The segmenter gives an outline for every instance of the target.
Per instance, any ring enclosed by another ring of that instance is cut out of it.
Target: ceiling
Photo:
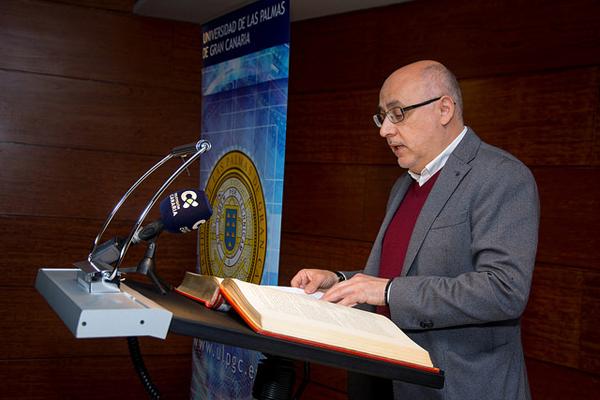
[[[203,24],[217,17],[224,15],[241,7],[254,2],[253,0],[137,0],[134,6],[134,13],[139,15],[197,23]],[[406,2],[412,0],[291,0],[291,20],[296,21],[359,10]]]

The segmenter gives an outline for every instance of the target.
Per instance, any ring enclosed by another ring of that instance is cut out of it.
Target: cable
[[[130,353],[131,359],[134,367],[139,377],[144,388],[148,393],[150,398],[154,400],[158,400],[161,398],[160,394],[158,390],[152,381],[145,366],[140,350],[138,338],[136,337],[127,337],[128,346]]]

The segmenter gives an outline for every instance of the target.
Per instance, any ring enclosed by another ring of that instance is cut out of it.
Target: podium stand
[[[438,389],[444,386],[444,372],[434,373],[392,363],[367,358],[322,348],[261,335],[251,330],[235,312],[221,312],[208,309],[202,305],[174,292],[170,292],[165,295],[158,293],[154,287],[143,283],[128,281],[126,284],[174,314],[169,328],[170,332],[262,352],[277,356],[321,364],[344,369],[358,373],[407,382]]]

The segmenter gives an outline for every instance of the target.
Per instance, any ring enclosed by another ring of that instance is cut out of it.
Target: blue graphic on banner
[[[212,399],[226,400],[247,399],[252,399],[251,393],[252,385],[256,374],[258,362],[263,358],[261,353],[196,339],[193,348],[193,363],[191,389],[191,399],[197,400]]]
[[[287,106],[289,58],[289,45],[282,45],[206,68],[203,72],[203,107],[202,138],[212,142],[212,150],[203,155],[201,159],[200,181],[205,186],[216,163],[227,153],[233,150],[240,150],[250,156],[257,169],[263,188],[267,211],[267,252],[265,265],[260,283],[270,285],[277,285],[284,171]],[[230,74],[218,73],[221,71],[236,71]],[[246,66],[236,70],[233,65]],[[215,91],[215,87],[221,87],[222,91]]]
[[[226,277],[230,276],[260,284],[277,285],[278,275],[284,169],[289,66],[289,1],[270,1],[259,1],[203,26],[202,117],[202,138],[211,141],[212,149],[201,157],[200,180],[213,207],[213,217],[201,228],[199,244],[199,268],[201,273]],[[261,353],[196,339],[194,343],[191,398],[205,400],[250,399],[258,361],[263,357]]]
[[[225,208],[226,217],[225,240],[225,245],[228,251],[232,251],[235,247],[236,242],[237,212],[237,208]]]

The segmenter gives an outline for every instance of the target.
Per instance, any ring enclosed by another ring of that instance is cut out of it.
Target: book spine
[[[211,308],[208,303],[208,302],[203,299],[197,297],[185,292],[180,290],[176,288],[174,288],[174,291],[184,296],[193,300],[201,303],[208,308]]]
[[[252,322],[252,321],[235,302],[231,296],[227,293],[227,288],[222,285],[221,284],[220,289],[222,295],[225,299],[237,313],[245,321],[247,325],[249,325],[251,329],[257,333],[262,334],[264,331],[257,325]]]

